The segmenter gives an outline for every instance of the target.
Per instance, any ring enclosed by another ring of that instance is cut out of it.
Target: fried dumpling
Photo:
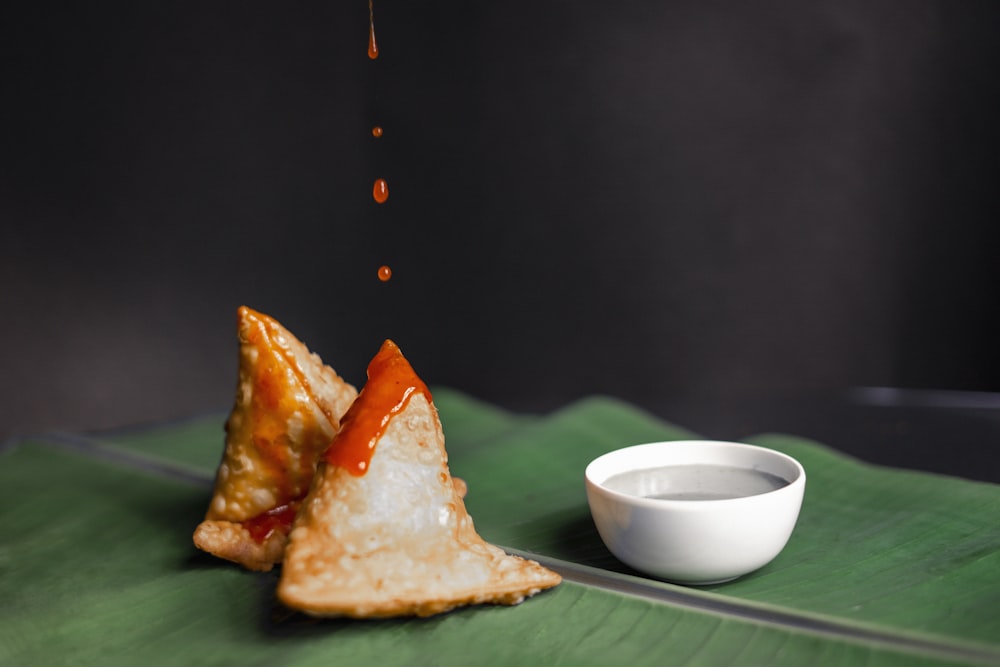
[[[368,382],[342,421],[342,428],[318,466],[313,485],[298,514],[286,550],[277,596],[286,606],[319,616],[382,617],[405,615],[428,616],[461,606],[480,603],[515,604],[560,582],[560,576],[533,561],[507,554],[479,537],[448,468],[442,428],[430,393],[395,344],[387,340],[368,368]]]
[[[281,559],[298,503],[307,494],[318,460],[339,429],[341,419],[358,392],[273,318],[244,306],[238,310],[239,378],[235,403],[226,423],[225,451],[216,475],[214,492],[204,521],[196,529],[193,542],[201,549],[254,570],[267,571]]]

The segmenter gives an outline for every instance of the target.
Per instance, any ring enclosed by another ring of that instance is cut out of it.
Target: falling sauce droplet
[[[379,178],[375,182],[373,188],[373,198],[377,203],[382,204],[386,202],[389,195],[387,183],[384,179]]]
[[[379,52],[376,40],[375,33],[373,15],[373,0],[369,0],[369,33],[368,56],[372,61],[378,58]],[[374,182],[373,189],[373,198],[378,204],[382,204],[386,202],[388,198],[388,187],[385,179],[379,178]],[[392,269],[387,265],[381,265],[377,271],[377,278],[383,283],[389,281],[392,275]],[[383,130],[382,126],[374,125],[371,131],[373,137],[378,138],[383,135]]]
[[[378,58],[379,52],[375,37],[375,32],[373,18],[373,7],[372,0],[369,0],[369,19],[370,25],[368,49],[368,57],[373,60]]]

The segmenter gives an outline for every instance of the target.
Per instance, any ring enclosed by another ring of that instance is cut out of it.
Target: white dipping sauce
[[[707,464],[688,464],[635,470],[611,476],[602,484],[605,488],[622,493],[654,499],[695,501],[731,499],[762,494],[787,486],[790,482],[782,477],[760,470],[730,466]]]

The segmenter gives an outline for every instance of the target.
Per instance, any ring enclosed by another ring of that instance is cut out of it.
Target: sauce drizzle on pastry
[[[247,341],[260,350],[269,350],[273,352],[261,355],[258,362],[253,368],[251,377],[252,387],[251,429],[250,434],[260,458],[258,463],[266,474],[274,479],[279,495],[276,502],[283,504],[306,492],[312,475],[301,470],[298,465],[292,468],[286,433],[288,416],[297,410],[297,397],[281,390],[283,378],[290,372],[312,400],[314,395],[310,383],[291,352],[281,346],[276,339],[280,339],[281,333],[264,318],[255,312],[251,325],[246,333]],[[244,318],[249,310],[242,307],[239,315]],[[325,411],[326,417],[333,419],[334,415]],[[279,354],[287,363],[282,364],[279,359]]]
[[[289,533],[301,501],[295,501],[276,507],[241,523],[248,531],[255,542],[262,545],[275,530],[279,530],[286,535]]]
[[[363,476],[367,471],[377,442],[384,433],[393,416],[404,409],[414,394],[422,393],[430,404],[432,399],[429,389],[416,374],[395,343],[387,339],[368,367],[368,382],[341,421],[341,429],[324,455],[327,463],[345,469],[355,476]]]

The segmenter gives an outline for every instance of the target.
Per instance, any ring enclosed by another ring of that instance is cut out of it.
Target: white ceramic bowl
[[[770,449],[746,444],[712,441],[673,441],[638,445],[610,452],[592,461],[585,470],[587,496],[594,522],[605,545],[618,559],[637,570],[661,579],[686,584],[710,584],[730,580],[755,570],[770,562],[784,548],[796,523],[803,498],[807,474],[794,458]],[[763,483],[764,492],[744,496],[734,487],[744,484],[746,475],[753,477],[752,484]],[[743,472],[719,474],[717,469],[692,473],[696,468],[686,467],[679,477],[676,466],[707,466],[735,467]],[[707,490],[707,495],[734,493],[739,496],[723,499],[688,499],[687,492],[699,494]],[[646,471],[643,481],[628,483],[614,476],[633,471]],[[782,479],[769,489],[766,474]],[[671,496],[676,499],[647,498],[650,493]]]

